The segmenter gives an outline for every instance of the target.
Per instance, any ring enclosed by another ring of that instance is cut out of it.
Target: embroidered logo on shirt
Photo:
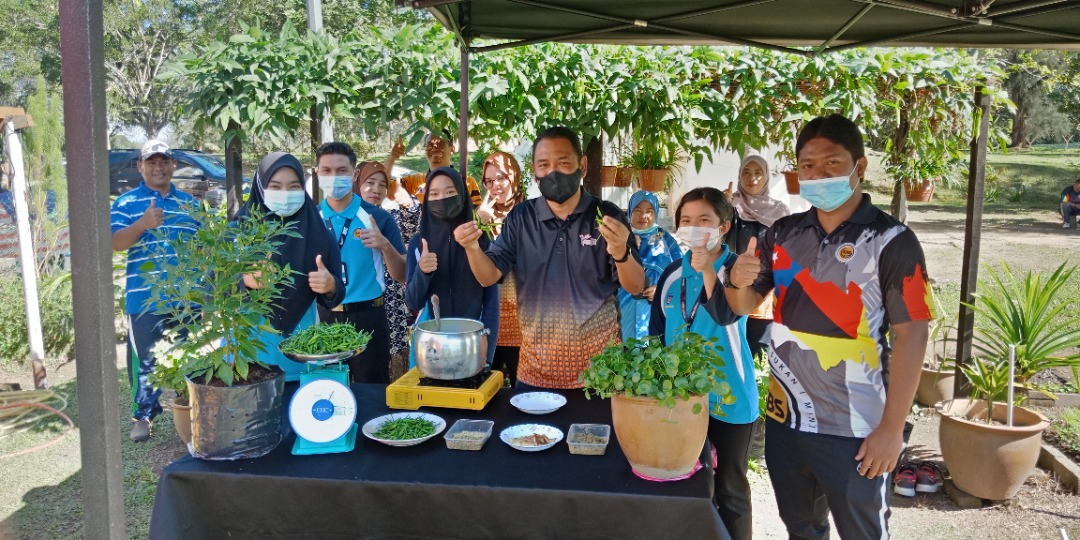
[[[835,254],[838,261],[843,263],[848,261],[854,256],[855,252],[855,248],[854,244],[850,243],[846,243],[839,246]]]
[[[590,234],[580,234],[579,237],[582,246],[597,246],[598,239],[593,238]]]

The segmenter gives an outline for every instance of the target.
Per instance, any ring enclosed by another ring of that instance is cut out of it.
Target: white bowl
[[[362,428],[363,434],[368,438],[390,446],[399,447],[411,446],[419,444],[434,437],[443,431],[446,426],[446,422],[438,416],[426,413],[412,412],[407,413],[393,413],[377,417],[365,423]],[[419,438],[403,440],[395,440],[378,438],[374,434],[384,422],[402,418],[422,418],[435,423],[435,429],[433,433],[427,436]]]
[[[515,395],[511,399],[511,404],[523,412],[531,414],[547,414],[557,410],[567,403],[567,399],[562,395],[550,392],[529,392]]]
[[[563,432],[557,428],[551,426],[539,424],[521,424],[506,428],[500,432],[500,439],[505,443],[518,450],[529,452],[533,452],[545,450],[552,447],[563,439]],[[533,434],[540,434],[550,438],[550,443],[543,445],[522,445],[511,442],[512,439],[529,436]]]

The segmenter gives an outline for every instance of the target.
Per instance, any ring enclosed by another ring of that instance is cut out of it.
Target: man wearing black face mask
[[[536,138],[533,148],[533,170],[543,197],[517,204],[506,217],[501,233],[485,251],[478,243],[482,233],[471,220],[454,229],[455,240],[465,248],[470,267],[481,285],[493,285],[512,270],[516,279],[518,314],[522,335],[518,375],[518,387],[579,388],[578,375],[609,341],[620,336],[616,294],[620,287],[638,296],[646,286],[642,265],[625,215],[615,204],[599,199],[581,189],[582,173],[588,166],[577,134],[564,127],[548,128]],[[604,215],[598,224],[598,214]]]

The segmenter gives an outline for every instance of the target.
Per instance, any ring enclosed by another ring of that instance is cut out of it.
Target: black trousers
[[[708,438],[716,452],[717,462],[714,472],[714,503],[720,516],[733,540],[750,540],[752,536],[752,507],[750,486],[747,477],[748,462],[753,433],[753,423],[743,424],[733,424],[709,417]]]
[[[389,384],[390,342],[390,333],[384,304],[377,307],[369,307],[359,311],[339,312],[319,308],[320,320],[332,323],[349,323],[359,330],[371,332],[371,338],[365,350],[358,356],[349,360],[350,378],[352,382],[363,383]]]
[[[518,364],[520,348],[518,347],[497,346],[494,352],[491,368],[495,370],[498,370],[503,372],[507,382],[507,386],[513,387],[516,382],[516,375]]]
[[[769,319],[759,319],[748,316],[746,324],[746,337],[750,350],[752,356],[756,358],[760,355],[762,351],[768,351],[770,344],[773,320]]]
[[[864,439],[802,432],[796,431],[769,418],[766,422],[766,459],[781,518],[792,540],[820,540],[829,538],[829,525],[828,516],[831,512],[841,540],[888,538],[887,522],[891,511],[888,505],[888,489],[891,483],[891,474],[868,479],[858,474],[855,456]]]

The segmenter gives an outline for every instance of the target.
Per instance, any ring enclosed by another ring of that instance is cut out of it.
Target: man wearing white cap
[[[128,251],[126,286],[126,312],[129,324],[128,357],[128,370],[133,396],[133,426],[129,438],[137,442],[146,441],[150,436],[153,419],[163,411],[158,401],[160,390],[156,391],[147,380],[156,363],[150,350],[162,336],[167,327],[164,317],[152,313],[149,288],[143,277],[144,273],[161,271],[161,263],[176,255],[167,242],[156,240],[150,230],[161,228],[171,240],[182,234],[194,233],[198,224],[188,216],[188,211],[198,203],[192,196],[176,189],[171,183],[175,162],[167,145],[157,140],[150,140],[143,145],[137,166],[143,180],[138,187],[120,196],[112,205],[111,214],[112,248],[116,251]]]

